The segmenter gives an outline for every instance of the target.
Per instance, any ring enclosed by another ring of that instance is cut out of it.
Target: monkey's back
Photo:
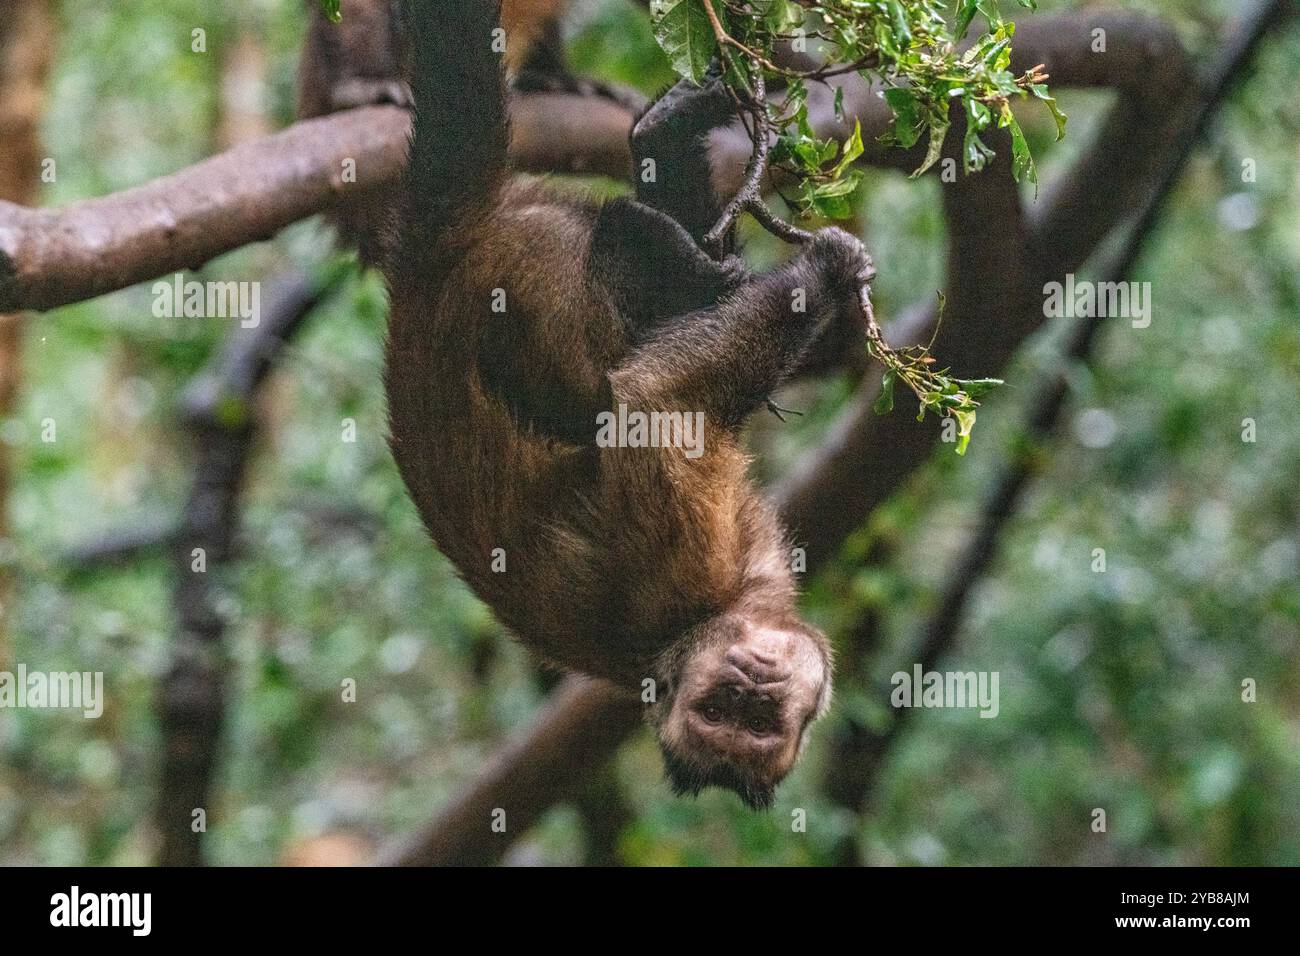
[[[386,376],[392,449],[430,535],[477,594],[530,646],[569,666],[624,680],[643,663],[638,647],[660,645],[664,628],[681,627],[734,597],[746,572],[741,560],[753,538],[780,536],[745,478],[746,458],[732,439],[720,431],[702,459],[690,460],[682,449],[600,448],[555,437],[520,412],[520,403],[567,408],[594,427],[597,413],[616,407],[609,374],[630,351],[629,333],[605,290],[590,281],[587,257],[596,207],[552,198],[534,183],[514,181],[495,210],[430,258],[426,272],[404,270],[406,287],[394,284]]]
[[[401,473],[436,544],[478,594],[516,631],[566,618],[571,629],[578,608],[589,604],[601,587],[587,540],[596,518],[589,505],[599,477],[599,450],[550,437],[519,417],[501,387],[589,406],[593,427],[597,402],[607,409],[608,371],[628,347],[609,302],[584,280],[585,242],[593,210],[585,205],[556,201],[528,181],[515,181],[506,191],[496,213],[466,230],[421,272],[405,269],[394,281],[385,379],[389,405],[390,441]]]

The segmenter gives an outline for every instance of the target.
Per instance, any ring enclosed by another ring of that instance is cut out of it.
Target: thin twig
[[[711,28],[720,47],[730,46],[739,51],[751,61],[774,73],[790,75],[796,74],[773,63],[756,51],[729,35],[723,26],[710,0],[703,0],[702,4],[710,21]]]
[[[704,238],[703,244],[707,252],[716,259],[722,259],[725,252],[726,237],[742,213],[748,212],[767,230],[787,242],[794,244],[807,243],[813,235],[778,218],[762,201],[762,183],[768,169],[771,130],[767,104],[766,88],[762,72],[757,63],[750,62],[749,67],[752,95],[748,105],[753,124],[751,133],[753,149],[746,167],[741,187],[725,208],[719,220]]]

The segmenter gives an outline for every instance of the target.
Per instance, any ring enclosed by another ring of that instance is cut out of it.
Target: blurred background
[[[889,724],[888,676],[918,659],[911,644],[976,522],[986,489],[1006,458],[1055,325],[1024,348],[988,404],[964,460],[943,444],[903,490],[865,519],[839,560],[810,584],[806,608],[842,647],[837,704],[769,815],[751,813],[722,791],[683,801],[670,795],[650,736],[637,735],[581,800],[554,809],[509,852],[509,862],[664,864],[1300,864],[1300,130],[1300,31],[1277,31],[1191,161],[1133,279],[1152,283],[1155,321],[1140,333],[1121,320],[1105,330],[1090,367],[1073,367],[1063,421],[965,614],[941,668],[1001,673],[1001,715],[989,721],[970,710],[915,711],[875,763],[859,815],[841,797],[854,769],[836,761],[847,730]],[[226,721],[205,849],[213,863],[364,862],[381,843],[424,825],[542,701],[549,684],[430,546],[386,448],[380,359],[387,304],[378,276],[355,272],[287,349],[258,404],[259,433],[246,484],[238,558],[218,574],[230,664]],[[0,862],[11,864],[140,864],[152,861],[160,741],[153,700],[174,628],[173,567],[164,548],[143,548],[114,563],[85,556],[124,530],[167,529],[178,520],[193,474],[194,450],[177,412],[186,385],[217,352],[229,323],[154,319],[148,284],[25,320],[11,355],[18,384],[0,420],[10,465],[1,556],[0,669],[104,671],[109,703],[98,721],[68,711],[0,710]],[[56,3],[39,147],[58,167],[35,201],[52,206],[136,186],[293,121],[295,64],[307,20],[299,2],[120,1],[104,5]],[[944,227],[937,183],[871,170],[861,191],[859,229],[878,264],[877,313],[888,320],[944,285]],[[624,0],[579,0],[565,27],[574,70],[656,92],[673,80],[641,10]],[[759,476],[779,476],[819,437],[851,392],[847,377],[791,389],[781,403],[807,413],[785,425],[766,415],[752,428]],[[329,228],[316,219],[209,264],[200,279],[245,278],[333,260]],[[1090,142],[1108,94],[1060,90],[1070,132],[1058,147],[1046,113],[1024,118],[1046,182]],[[1213,53],[1234,2],[1127,0],[1102,6],[1153,12],[1172,23],[1199,63]],[[873,653],[845,656],[843,642],[870,620]],[[365,689],[356,705],[340,701],[340,674]],[[207,29],[209,56],[190,53],[193,27]],[[808,833],[790,834],[791,809],[808,810]],[[1241,156],[1257,160],[1257,181],[1241,183]],[[757,236],[751,254],[761,263],[779,252]],[[1095,807],[1107,809],[1108,833],[1091,832]],[[41,442],[42,421],[58,421],[57,442]],[[356,421],[356,442],[338,441],[343,420]],[[1242,703],[1244,679],[1257,682],[1258,702]],[[574,186],[610,194],[620,187],[592,180]],[[1093,572],[1093,549],[1106,549],[1106,573]],[[1255,419],[1256,441],[1242,441],[1243,419]]]

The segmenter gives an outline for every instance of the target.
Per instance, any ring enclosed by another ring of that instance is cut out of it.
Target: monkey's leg
[[[858,290],[874,274],[869,258],[856,238],[834,228],[822,230],[790,263],[748,281],[714,306],[682,316],[665,324],[646,341],[610,376],[615,396],[635,410],[702,412],[715,427],[734,428],[743,422],[797,366],[806,349],[829,322],[858,308]]]
[[[631,138],[637,196],[640,202],[668,215],[684,226],[698,245],[721,216],[722,204],[713,186],[708,144],[709,133],[731,122],[735,116],[735,106],[720,78],[711,75],[701,87],[683,79],[651,106],[634,127]],[[732,237],[727,237],[726,250],[731,251]]]

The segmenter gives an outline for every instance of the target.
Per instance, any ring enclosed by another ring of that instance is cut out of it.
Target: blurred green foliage
[[[883,766],[868,813],[860,821],[826,799],[827,742],[847,714],[888,721],[880,686],[915,659],[909,643],[974,520],[979,495],[1014,439],[1014,425],[1053,332],[1025,351],[980,420],[985,434],[966,460],[940,454],[899,497],[878,512],[810,597],[810,611],[834,633],[863,606],[882,614],[886,639],[870,662],[843,662],[838,705],[770,815],[748,814],[730,794],[673,799],[648,738],[624,747],[616,766],[630,820],[618,841],[622,859],[637,864],[828,863],[845,835],[857,834],[865,862],[915,864],[1300,863],[1300,544],[1300,324],[1300,103],[1300,35],[1275,38],[1187,173],[1136,280],[1152,283],[1156,318],[1145,331],[1117,321],[1106,334],[1094,372],[1078,368],[1064,427],[975,601],[945,669],[1001,672],[1001,716],[990,721],[966,710],[917,712]],[[351,833],[372,845],[424,823],[541,700],[539,676],[428,543],[385,449],[380,370],[385,303],[380,282],[368,275],[313,319],[276,374],[260,410],[265,426],[249,479],[241,560],[222,581],[232,676],[225,749],[208,843],[216,862],[266,864],[322,834]],[[150,703],[172,631],[169,566],[162,558],[72,575],[60,556],[111,529],[178,515],[192,455],[174,414],[181,389],[229,331],[223,323],[154,320],[145,286],[32,319],[20,406],[0,431],[16,461],[12,545],[0,556],[18,583],[10,617],[12,658],[37,670],[104,670],[110,702],[98,722],[57,712],[0,710],[0,861],[11,863],[145,863],[159,742]],[[102,8],[66,3],[45,138],[59,175],[44,199],[53,204],[136,185],[209,154],[219,112],[220,50],[242,31],[254,35],[267,53],[266,107],[273,124],[289,122],[302,11],[297,2],[120,2]],[[934,183],[873,171],[863,183],[861,230],[878,263],[877,312],[886,319],[942,286],[943,230]],[[569,44],[577,69],[656,91],[672,80],[642,12],[621,0],[578,2]],[[248,279],[325,258],[329,233],[315,222],[212,263],[202,277]],[[787,400],[810,413],[790,426],[757,425],[761,474],[778,474],[818,436],[848,392],[841,382]],[[1045,184],[1091,139],[1106,98],[1059,89],[1073,132],[1058,148],[1046,109],[1021,114]],[[1194,49],[1210,51],[1235,3],[1133,1],[1118,5],[1171,17]],[[517,850],[517,859],[581,863],[585,828],[576,810],[560,807]],[[1106,807],[1109,833],[1090,832],[1092,808]],[[208,55],[189,52],[193,28],[207,30]],[[791,833],[791,809],[808,809],[808,833]],[[340,702],[341,679],[357,680],[358,703]],[[1241,703],[1242,679],[1258,682],[1259,703]],[[58,421],[57,443],[39,441],[43,419]],[[356,443],[339,440],[342,419],[357,421]],[[1093,549],[1106,549],[1107,573],[1091,571]],[[1255,160],[1258,181],[1242,183],[1242,159]],[[1258,441],[1242,443],[1244,418],[1257,421]],[[754,257],[769,260],[778,250],[759,239]]]

